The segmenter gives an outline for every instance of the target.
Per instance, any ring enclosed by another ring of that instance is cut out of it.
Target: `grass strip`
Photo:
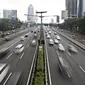
[[[44,59],[43,54],[44,56],[43,50],[43,46],[39,46],[38,55],[37,65],[36,70],[34,81],[34,85],[44,85],[44,62],[43,57]]]

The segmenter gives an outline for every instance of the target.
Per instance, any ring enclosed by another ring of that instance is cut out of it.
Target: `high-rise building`
[[[68,12],[68,17],[76,17],[77,15],[77,0],[66,0],[66,9]]]
[[[78,18],[84,16],[85,16],[85,0],[78,0],[77,7],[77,16]]]
[[[17,10],[8,10],[4,9],[3,12],[3,18],[9,18],[7,19],[17,18]]]
[[[33,22],[34,20],[34,15],[33,17],[34,13],[34,8],[32,4],[30,4],[28,8],[28,14],[27,21],[29,22]]]

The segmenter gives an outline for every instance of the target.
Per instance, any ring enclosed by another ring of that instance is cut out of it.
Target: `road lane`
[[[53,46],[51,46],[48,44],[49,40],[47,38],[46,40],[47,44],[46,42],[47,46],[48,57],[50,69],[51,77],[52,85],[77,85],[73,83],[75,82],[69,81],[63,78],[61,74],[59,73],[58,62],[58,56],[56,52],[56,51]]]
[[[10,68],[11,67],[9,72],[10,72],[3,81],[2,84],[4,84],[4,83],[8,77],[11,72],[13,73],[14,72],[22,71],[23,73],[23,78],[24,78],[22,82],[24,83],[21,85],[26,85],[27,80],[29,73],[31,65],[35,50],[36,46],[34,47],[33,47],[29,44],[32,42],[34,35],[33,37],[33,33],[32,36],[30,33],[30,36],[26,38],[26,40],[22,42],[21,40],[18,44],[21,43],[23,43],[25,47],[24,51],[20,54],[18,55],[14,54],[14,53],[9,55],[7,61],[4,61],[5,63],[10,64]],[[10,50],[14,49],[17,44],[13,46],[10,48]],[[29,46],[29,47],[26,46],[30,45]],[[39,36],[39,33],[38,34]],[[37,39],[38,39],[38,38],[37,37]],[[10,57],[9,58],[9,56],[10,56]]]
[[[79,85],[84,85],[85,84],[84,79],[85,81],[85,76],[82,72],[79,67],[79,65],[75,60],[78,60],[76,58],[78,57],[76,57],[74,61],[73,57],[74,57],[78,55],[73,56],[75,55],[72,56],[67,50],[68,45],[69,41],[65,39],[62,38],[62,36],[60,36],[61,38],[60,42],[62,43],[66,50],[66,52],[64,53],[58,51],[58,46],[56,45],[54,45],[55,49],[56,49],[59,56],[64,56],[62,57],[66,59],[64,60],[67,60],[73,70],[73,76],[75,77],[73,77],[75,81],[76,84]],[[53,31],[51,35],[54,40],[55,35],[54,37]],[[81,68],[83,71],[84,73],[84,70],[85,69]],[[68,41],[68,42],[67,43],[67,41]],[[66,42],[66,43],[65,44],[65,42]],[[79,82],[80,81],[82,82]]]

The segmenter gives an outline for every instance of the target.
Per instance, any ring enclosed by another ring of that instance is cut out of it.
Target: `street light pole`
[[[44,13],[47,13],[47,11],[40,11],[42,12],[37,12],[35,13],[40,14],[42,15],[40,16],[39,16],[41,19],[41,28],[40,39],[40,46],[43,40],[43,24],[42,19],[44,16],[42,16],[43,12]]]

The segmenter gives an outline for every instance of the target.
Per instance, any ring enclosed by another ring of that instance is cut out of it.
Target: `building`
[[[66,0],[66,9],[68,12],[68,17],[76,17],[77,15],[77,0]]]
[[[4,9],[3,12],[3,18],[7,18],[10,19],[15,18],[13,19],[17,18],[17,10],[8,10]]]
[[[78,0],[77,7],[77,16],[78,18],[84,16],[85,16],[85,0]]]
[[[32,4],[30,4],[28,8],[28,14],[27,21],[30,22],[34,22],[34,15],[33,17],[34,13],[34,8]]]
[[[8,18],[9,14],[10,14],[10,10],[5,10],[4,8],[3,13],[3,18]]]

